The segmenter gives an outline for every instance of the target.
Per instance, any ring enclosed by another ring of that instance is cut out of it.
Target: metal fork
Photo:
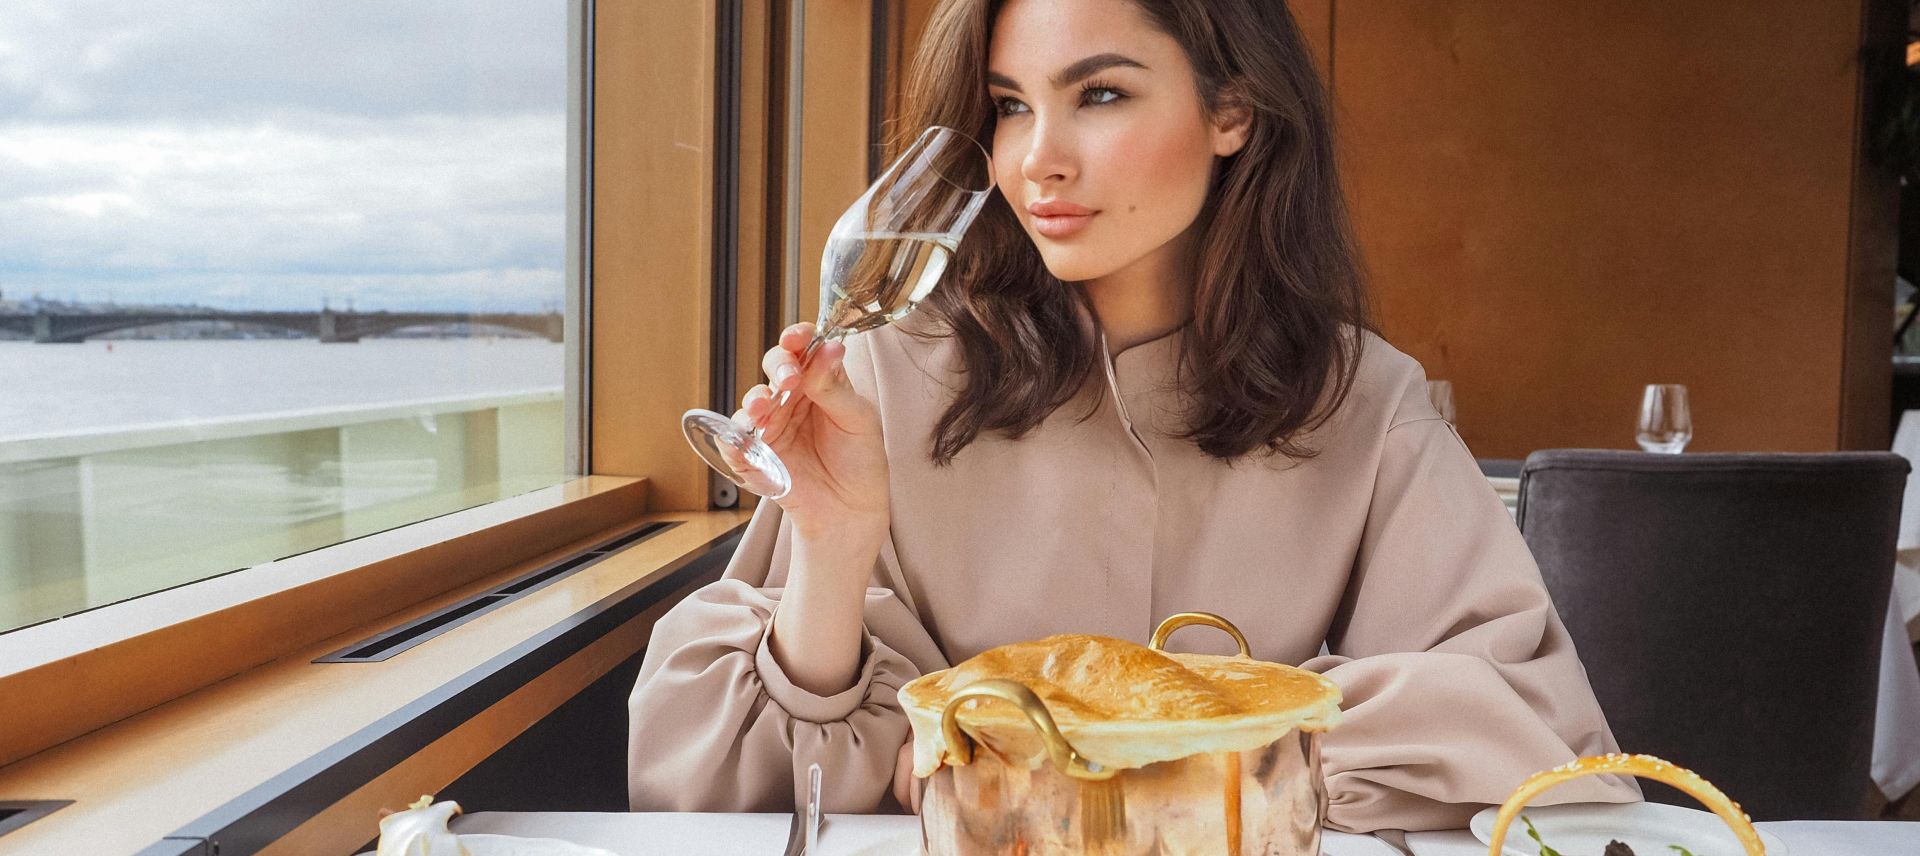
[[[808,795],[806,805],[795,812],[789,830],[784,856],[802,856],[815,853],[818,835],[822,819],[821,809],[822,775],[820,765],[814,762],[808,768]]]
[[[1098,781],[1079,781],[1079,804],[1083,846],[1087,854],[1106,854],[1118,852],[1125,842],[1127,825],[1124,792],[1120,783],[1116,778]]]

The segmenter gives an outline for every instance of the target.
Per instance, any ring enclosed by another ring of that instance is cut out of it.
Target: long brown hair
[[[1179,382],[1191,399],[1184,435],[1209,455],[1228,460],[1263,450],[1301,459],[1314,454],[1297,437],[1325,422],[1349,394],[1369,321],[1362,276],[1335,165],[1335,147],[1327,97],[1287,5],[1277,0],[1133,0],[1151,22],[1180,43],[1195,72],[1200,96],[1210,118],[1225,109],[1247,110],[1252,121],[1242,150],[1220,162],[1201,219],[1194,313],[1183,338]],[[945,282],[927,302],[960,345],[965,383],[934,429],[933,459],[946,465],[985,430],[1020,438],[1079,392],[1096,364],[1098,344],[1080,332],[1075,304],[1079,291],[1054,278],[998,190],[960,244]],[[888,149],[901,152],[927,125],[945,125],[985,142],[992,140],[995,116],[985,85],[988,39],[1003,0],[945,0],[933,12],[908,76],[902,107]]]

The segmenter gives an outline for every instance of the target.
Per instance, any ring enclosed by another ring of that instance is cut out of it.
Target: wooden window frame
[[[88,772],[47,758],[103,746],[138,745],[139,724],[176,709],[223,710],[208,695],[267,674],[296,673],[315,646],[444,606],[448,599],[565,549],[655,518],[696,524],[674,542],[687,553],[628,562],[636,584],[699,556],[707,566],[738,536],[748,509],[727,509],[680,433],[676,415],[692,405],[726,409],[760,379],[759,362],[793,304],[810,320],[817,291],[817,265],[800,265],[797,281],[784,279],[788,3],[803,3],[805,75],[799,211],[800,258],[818,258],[840,209],[863,190],[880,156],[873,144],[899,52],[884,62],[844,50],[845,44],[887,45],[898,30],[903,0],[650,0],[644,3],[571,1],[566,386],[567,467],[577,475],[564,483],[0,636],[0,789],[0,798],[23,786],[16,770]],[[458,775],[580,685],[644,645],[645,631],[622,624],[619,650],[595,648],[593,668],[569,667],[569,680],[450,755],[435,755],[428,771],[400,777],[410,789]],[[371,826],[345,808],[392,796],[372,782],[300,826],[300,841],[345,840]],[[81,800],[9,837],[9,845],[74,826],[111,823],[98,798]],[[445,635],[472,639],[532,608],[514,602]]]

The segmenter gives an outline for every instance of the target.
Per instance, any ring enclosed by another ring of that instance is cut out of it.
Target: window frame
[[[787,3],[808,0],[667,0],[638,4],[569,0],[565,424],[568,480],[553,486],[0,635],[0,715],[12,736],[0,735],[0,767],[263,665],[318,640],[345,633],[592,534],[622,528],[644,514],[690,512],[745,519],[713,502],[706,467],[686,449],[675,415],[688,406],[726,408],[759,379],[759,354],[770,345],[793,292],[816,293],[818,272],[801,266],[798,282],[783,281],[784,170]],[[800,33],[814,73],[801,77],[806,107],[799,225],[801,258],[817,257],[840,208],[864,188],[872,168],[874,82],[863,78],[884,66],[839,45],[881,43],[879,4],[925,6],[927,0],[811,0]],[[613,97],[642,97],[630,60],[665,44],[693,51],[695,72],[676,95],[702,104],[692,125],[711,143],[699,153],[701,169],[685,186],[698,243],[682,254],[683,276],[621,278],[637,261],[609,253],[632,245],[623,229],[650,210],[675,207],[620,181],[646,152],[620,148],[633,114],[608,119],[603,108]],[[619,367],[643,364],[673,384],[628,383]],[[608,13],[640,16],[609,22]],[[626,335],[595,337],[596,328]]]

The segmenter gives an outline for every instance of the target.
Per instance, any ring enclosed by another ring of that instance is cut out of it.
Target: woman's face
[[[1010,0],[995,20],[988,55],[988,85],[997,114],[991,149],[995,181],[1054,276],[1071,283],[1092,280],[1124,268],[1180,236],[1195,221],[1206,199],[1215,158],[1235,153],[1245,141],[1246,125],[1221,128],[1206,117],[1192,68],[1178,42],[1152,26],[1131,0]]]

